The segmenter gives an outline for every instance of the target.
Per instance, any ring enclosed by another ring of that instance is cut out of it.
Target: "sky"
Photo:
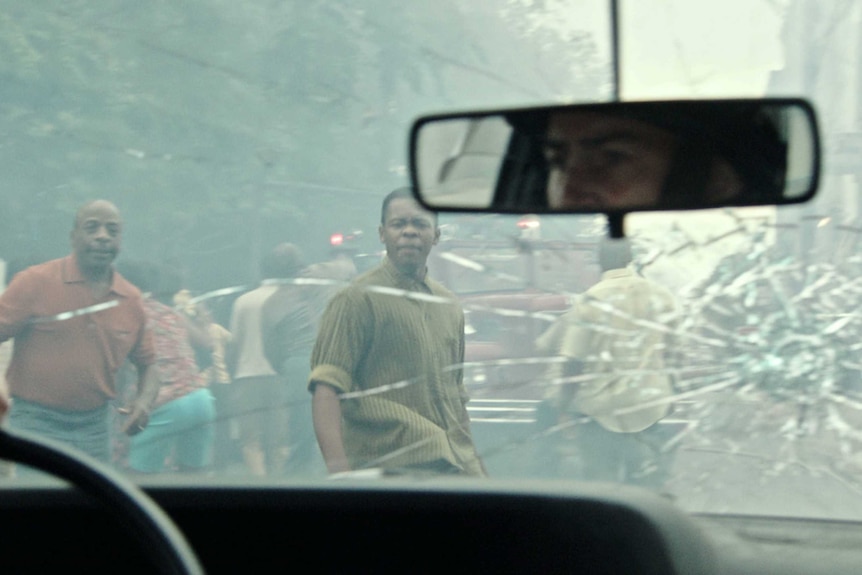
[[[725,0],[718,2],[699,0],[656,0],[649,2],[627,0],[621,3],[623,71],[623,98],[762,96],[765,92],[770,72],[783,67],[780,39],[781,16],[779,4],[762,0]]]
[[[623,66],[622,97],[628,99],[687,97],[727,97],[764,95],[770,72],[783,67],[780,38],[782,8],[787,1],[777,0],[620,0],[621,44]],[[570,0],[558,2],[554,16],[563,28],[600,30],[608,20],[609,0]],[[599,47],[604,53],[610,49],[606,42],[599,42]]]

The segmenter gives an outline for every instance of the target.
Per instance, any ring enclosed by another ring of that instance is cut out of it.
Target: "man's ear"
[[[384,233],[384,226],[381,224],[378,228],[378,230],[380,242],[385,244]]]

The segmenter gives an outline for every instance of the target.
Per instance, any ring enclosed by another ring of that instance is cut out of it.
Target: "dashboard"
[[[454,481],[432,484],[394,481],[391,485],[369,487],[359,483],[335,484],[330,488],[293,486],[252,488],[224,486],[207,488],[158,487],[147,490],[182,530],[208,574],[302,569],[318,573],[442,572],[655,574],[711,572],[711,547],[694,523],[661,499],[646,493],[622,491],[617,487],[591,488],[575,495],[569,488],[556,491],[546,484],[528,491],[523,484],[490,486]],[[0,501],[5,527],[1,545],[9,572],[99,571],[152,572],[153,567],[121,524],[99,505],[74,489],[47,487],[0,491]]]
[[[569,485],[483,484],[392,479],[382,485],[334,481],[331,486],[309,485],[242,487],[226,484],[212,487],[152,486],[146,491],[180,527],[208,573],[265,572],[296,569],[318,573],[440,572],[649,574],[749,574],[858,573],[862,558],[862,527],[852,523],[725,516],[688,516],[660,496],[614,485],[584,484],[576,490]],[[0,491],[0,511],[4,517],[1,544],[5,572],[111,571],[127,573],[152,573],[155,568],[122,523],[97,503],[73,488],[32,487]]]

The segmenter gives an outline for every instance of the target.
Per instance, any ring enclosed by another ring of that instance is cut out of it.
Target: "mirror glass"
[[[415,122],[411,140],[411,163],[413,182],[420,200],[431,209],[548,213],[577,212],[620,212],[799,203],[810,199],[817,189],[819,149],[815,116],[812,107],[803,100],[778,99],[661,102],[631,102],[593,105],[576,105],[430,116]]]

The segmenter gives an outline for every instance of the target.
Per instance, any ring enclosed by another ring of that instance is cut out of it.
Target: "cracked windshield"
[[[3,426],[72,446],[144,483],[323,482],[359,476],[384,485],[389,476],[621,482],[657,491],[690,512],[862,518],[862,401],[860,243],[859,85],[837,80],[860,66],[862,2],[797,0],[620,2],[621,97],[628,99],[804,96],[816,105],[825,152],[819,195],[799,206],[631,214],[626,220],[627,241],[608,242],[603,216],[426,212],[411,197],[407,147],[411,123],[424,114],[568,102],[604,102],[614,99],[610,4],[559,0],[254,2],[220,0],[41,4],[4,0],[0,17],[3,204],[0,245],[5,281],[0,303],[0,349],[11,405]],[[0,486],[46,481],[29,469],[2,463]]]

